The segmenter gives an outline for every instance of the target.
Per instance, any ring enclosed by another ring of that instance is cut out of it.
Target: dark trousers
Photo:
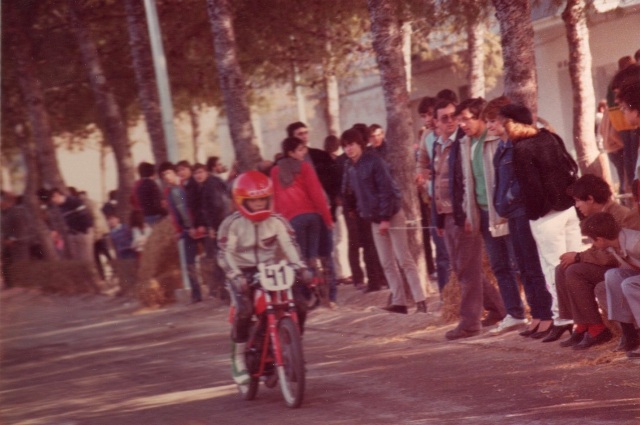
[[[516,274],[512,267],[511,256],[512,248],[510,249],[511,240],[509,235],[498,237],[493,237],[489,230],[489,216],[488,211],[480,209],[481,231],[491,268],[496,278],[502,299],[506,308],[506,312],[516,319],[524,319],[524,307],[520,295],[518,283],[516,279]]]
[[[524,215],[519,217],[509,218],[508,223],[515,254],[526,296],[531,312],[532,318],[543,320],[551,320],[553,316],[551,311],[552,297],[547,289],[545,278],[543,273],[535,240],[532,234],[528,218]]]
[[[598,308],[595,292],[596,285],[605,280],[605,272],[612,267],[586,263],[575,263],[570,265],[565,269],[560,266],[556,267],[556,287],[558,298],[560,319],[571,319],[578,324],[601,324],[602,320]]]
[[[363,248],[364,261],[367,273],[368,281],[368,287],[372,289],[379,289],[387,284],[381,264],[376,250],[371,231],[371,223],[361,218],[357,214],[351,213],[346,213],[345,218],[348,234],[348,256],[354,283],[364,282],[364,274],[360,266],[360,260],[359,249]]]
[[[442,292],[449,279],[451,268],[450,258],[447,249],[444,238],[440,237],[437,233],[437,229],[433,228],[431,230],[431,234],[436,250],[436,262],[437,280],[439,291],[442,295]],[[432,207],[432,223],[436,223],[435,215],[435,211]]]
[[[431,209],[429,204],[424,202],[419,193],[418,197],[420,206],[422,230],[423,239],[425,256],[427,271],[429,275],[436,273],[436,267],[434,262],[431,241],[431,232],[429,228],[431,224]]]
[[[102,237],[94,242],[94,257],[97,268],[101,278],[104,280],[105,276],[104,268],[101,261],[100,257],[102,256],[106,257],[107,261],[110,263],[112,260],[107,241],[105,237]]]
[[[189,283],[191,288],[191,295],[192,301],[201,301],[202,297],[201,290],[197,275],[196,264],[196,259],[198,248],[198,241],[190,236],[187,232],[183,232],[179,244],[182,244],[182,248],[184,251],[184,255]]]
[[[224,272],[217,262],[218,251],[217,238],[212,238],[207,236],[204,240],[205,257],[201,257],[201,268],[203,272],[203,282],[208,286],[210,295],[223,300],[228,300],[229,298],[225,285],[225,276]]]

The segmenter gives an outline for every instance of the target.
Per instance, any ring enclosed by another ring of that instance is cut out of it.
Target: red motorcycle
[[[246,400],[252,400],[256,397],[260,380],[269,388],[274,388],[278,381],[287,407],[298,408],[302,403],[305,387],[305,370],[302,344],[298,319],[292,288],[296,280],[296,272],[284,260],[277,264],[266,266],[260,263],[257,273],[249,284],[254,290],[254,305],[255,319],[251,328],[249,340],[246,346],[245,359],[250,378],[249,384],[238,384],[240,395]]]

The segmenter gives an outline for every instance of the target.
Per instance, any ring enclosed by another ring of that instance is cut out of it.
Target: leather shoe
[[[640,352],[636,351],[630,351],[628,352],[627,353],[627,357],[630,358],[640,358]]]
[[[519,335],[524,337],[528,337],[537,332],[538,328],[539,328],[539,324],[537,324],[534,328],[530,329],[527,329],[519,333]]]
[[[613,351],[616,352],[628,352],[636,350],[640,345],[640,340],[636,339],[630,339],[623,335],[620,339],[619,343]]]
[[[363,293],[369,293],[378,291],[382,290],[378,287],[366,287],[363,291]]]
[[[543,331],[539,331],[534,333],[530,335],[530,338],[535,339],[541,339],[546,337],[551,333],[553,326],[554,325],[552,325],[547,328],[547,329]]]
[[[425,301],[421,301],[416,303],[416,313],[427,313],[427,306]]]
[[[562,347],[571,347],[576,345],[582,341],[586,332],[582,332],[580,333],[573,331],[571,334],[570,338],[567,339],[561,342],[560,345]]]
[[[406,306],[398,305],[391,305],[387,306],[382,308],[382,309],[389,312],[395,313],[406,314],[408,313],[407,308]]]
[[[452,330],[448,331],[445,335],[446,339],[450,340],[454,340],[464,338],[472,337],[480,334],[480,330],[474,331],[469,331],[461,329],[456,327]]]
[[[567,331],[571,333],[573,326],[572,324],[568,324],[566,325],[558,326],[554,325],[553,324],[552,329],[548,336],[545,337],[542,341],[543,343],[556,341],[557,340]]]
[[[571,348],[575,350],[585,350],[595,345],[605,343],[612,339],[613,336],[610,330],[606,328],[604,330],[594,337],[592,337],[587,331],[585,334],[581,342]]]

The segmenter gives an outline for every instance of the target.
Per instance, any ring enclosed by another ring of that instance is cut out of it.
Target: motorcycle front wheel
[[[279,321],[278,328],[278,338],[279,336],[283,364],[277,367],[278,376],[281,390],[287,407],[295,408],[299,407],[302,403],[305,387],[305,369],[301,337],[297,326],[290,317],[284,317]]]

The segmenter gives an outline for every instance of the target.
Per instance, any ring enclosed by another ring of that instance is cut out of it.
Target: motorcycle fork
[[[291,289],[287,289],[287,300],[286,302],[288,304],[287,312],[277,311],[272,300],[272,294],[267,291],[265,293],[267,304],[266,313],[268,334],[271,340],[273,347],[273,354],[276,366],[283,366],[284,362],[283,362],[280,339],[277,330],[277,325],[280,318],[286,315],[292,318],[292,319],[298,326],[298,318],[294,301],[293,300],[293,294]],[[266,350],[268,344],[264,344],[261,365],[261,372],[264,368],[264,364],[267,360],[267,355]],[[285,303],[285,302],[282,298],[282,292],[276,292],[276,303],[281,304]]]

